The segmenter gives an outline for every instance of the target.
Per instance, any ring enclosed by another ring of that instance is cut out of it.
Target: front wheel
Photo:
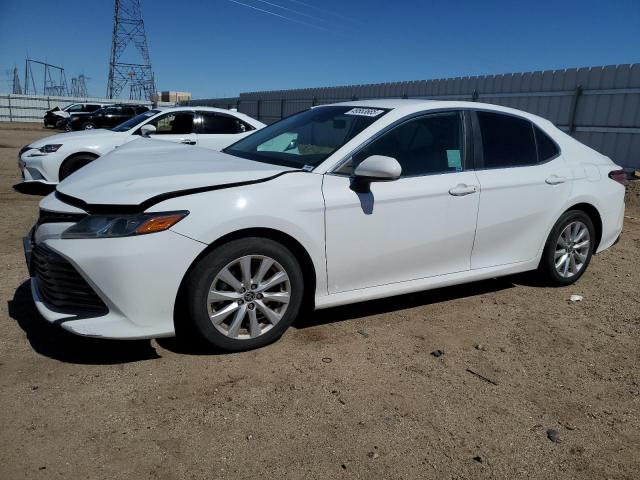
[[[282,245],[270,239],[253,237],[233,241],[215,249],[202,258],[186,279],[184,292],[186,312],[193,331],[213,347],[228,351],[242,351],[264,346],[279,338],[297,317],[302,303],[304,285],[302,272],[299,264],[291,252]]]
[[[565,213],[555,224],[549,236],[543,252],[539,268],[539,272],[553,285],[562,286],[573,284],[584,274],[590,262],[594,248],[595,234],[593,223],[587,214],[578,210],[572,210]]]
[[[96,128],[95,124],[91,122],[87,122],[83,124],[82,129],[87,130],[91,130]]]
[[[95,160],[97,158],[95,155],[87,154],[79,154],[65,160],[62,164],[59,171],[59,181],[62,181],[73,173]]]

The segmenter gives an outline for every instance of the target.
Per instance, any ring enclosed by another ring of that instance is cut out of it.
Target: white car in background
[[[277,122],[218,152],[178,145],[120,149],[73,175],[42,201],[39,221],[25,243],[35,304],[44,318],[80,335],[110,338],[143,338],[171,336],[181,329],[192,331],[215,347],[232,351],[258,347],[277,339],[297,317],[304,301],[318,309],[535,270],[554,286],[573,284],[585,272],[593,254],[611,247],[621,233],[624,213],[624,173],[610,159],[573,139],[543,118],[517,110],[472,102],[392,100],[372,100],[316,107]]]
[[[19,154],[19,167],[22,173],[23,182],[37,182],[47,184],[56,184],[74,172],[101,156],[124,144],[141,137],[143,133],[156,139],[220,150],[266,125],[248,116],[234,111],[210,107],[176,107],[174,108],[159,108],[147,111],[109,130],[103,129],[64,133],[44,138],[23,147]]]

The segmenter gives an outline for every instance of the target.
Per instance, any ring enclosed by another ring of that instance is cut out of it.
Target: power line
[[[294,9],[290,8],[274,3],[270,2],[266,0],[254,0],[268,5],[279,8],[292,13],[310,18],[316,20],[322,21],[323,22],[327,22],[328,20]]]
[[[272,11],[264,9],[248,4],[241,2],[237,0],[228,0],[228,1],[251,9],[274,16],[292,22],[300,24],[325,31],[332,33],[332,31],[328,29],[318,25],[313,24],[300,20],[282,15]]]
[[[307,3],[299,0],[287,0],[289,1],[308,8],[313,9],[320,12],[331,15],[336,17],[350,22],[357,25],[363,25],[363,23],[356,20],[330,10],[321,8]]]

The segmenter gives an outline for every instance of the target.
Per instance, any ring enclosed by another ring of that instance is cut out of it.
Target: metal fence
[[[477,101],[505,106],[527,111],[546,118],[580,141],[610,157],[618,164],[629,169],[640,169],[640,64],[627,64],[585,68],[418,81],[290,90],[243,93],[235,98],[193,100],[185,104],[237,109],[266,123],[271,123],[289,115],[317,105],[357,99],[392,98],[415,98]]]
[[[85,103],[102,103],[106,104],[127,103],[135,103],[149,106],[153,106],[152,102],[146,101],[116,99],[73,97],[67,97],[36,95],[26,95],[0,94],[0,121],[21,122],[41,122],[46,111],[57,106],[61,108],[72,103],[82,102]],[[156,105],[165,106],[173,106],[173,103],[160,102]]]

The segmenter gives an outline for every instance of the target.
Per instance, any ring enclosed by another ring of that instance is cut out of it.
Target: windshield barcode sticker
[[[357,107],[359,108],[354,108],[346,112],[345,115],[367,116],[368,117],[376,117],[385,112],[382,110],[369,108],[365,108]]]

